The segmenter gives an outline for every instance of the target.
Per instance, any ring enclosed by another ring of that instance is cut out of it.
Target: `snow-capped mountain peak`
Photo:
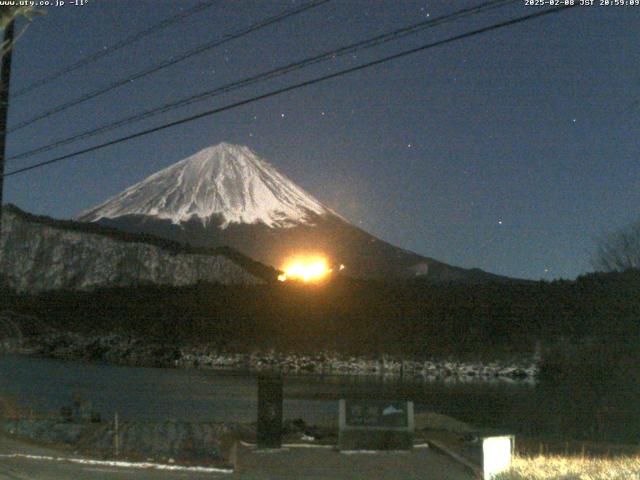
[[[80,221],[97,221],[101,219],[111,219],[128,215],[141,215],[170,220],[173,224],[179,224],[196,217],[206,224],[214,216],[222,219],[222,229],[232,223],[249,224],[262,223],[270,227],[288,227],[309,222],[312,214],[323,215],[328,214],[337,215],[277,170],[247,147],[225,143],[221,143],[205,149],[150,176],[103,203],[78,215]]]

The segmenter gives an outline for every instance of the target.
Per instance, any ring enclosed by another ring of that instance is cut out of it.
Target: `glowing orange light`
[[[277,277],[279,281],[285,281],[290,279],[301,280],[304,282],[313,282],[321,280],[333,271],[328,265],[327,261],[321,257],[296,257],[289,260],[282,269],[285,272]]]

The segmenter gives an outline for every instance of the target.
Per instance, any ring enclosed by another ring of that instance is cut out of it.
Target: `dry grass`
[[[601,458],[573,456],[543,456],[527,457],[517,456],[513,458],[511,471],[496,477],[496,480],[540,480],[544,479],[573,480],[640,480],[640,455],[629,457]]]

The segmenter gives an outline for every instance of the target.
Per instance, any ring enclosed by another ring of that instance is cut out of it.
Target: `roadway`
[[[409,452],[340,453],[330,448],[304,448],[293,446],[273,451],[258,451],[250,446],[240,445],[234,454],[235,472],[199,471],[195,468],[170,466],[181,470],[163,470],[159,465],[140,468],[125,464],[84,458],[69,451],[52,449],[33,445],[0,436],[0,480],[112,480],[123,479],[148,480],[199,479],[218,480],[332,480],[344,478],[351,480],[407,480],[428,478],[432,480],[471,480],[475,478],[466,469],[446,456],[437,453],[427,448],[419,448]]]

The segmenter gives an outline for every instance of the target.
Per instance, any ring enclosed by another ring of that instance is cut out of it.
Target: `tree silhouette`
[[[640,269],[640,220],[639,220],[626,227],[618,230],[601,239],[598,243],[592,264],[597,270],[609,272],[616,271],[624,271],[632,269]]]

